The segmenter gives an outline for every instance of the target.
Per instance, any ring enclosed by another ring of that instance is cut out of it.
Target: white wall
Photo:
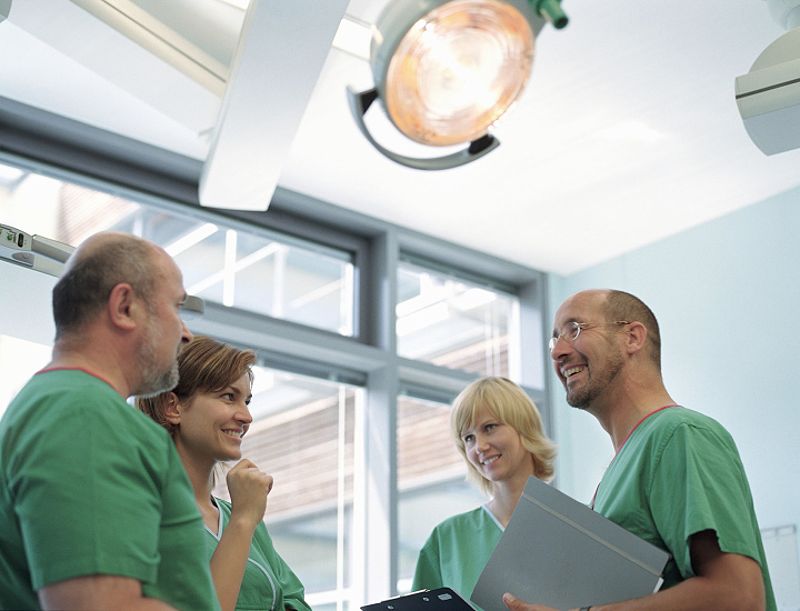
[[[56,281],[54,277],[40,273],[0,260],[0,282],[6,290],[0,301],[0,417],[11,400],[34,373],[44,367],[50,360],[51,346],[55,332],[51,309],[51,291]]]
[[[52,290],[56,282],[56,278],[42,273],[34,272],[26,268],[4,261],[0,261],[0,282],[4,288],[3,296],[0,300],[0,335],[14,336],[29,341],[44,344],[52,344],[55,333],[52,311]]]
[[[566,296],[584,288],[607,287],[629,291],[643,299],[654,310],[662,329],[664,380],[672,396],[681,404],[712,416],[728,428],[737,443],[748,474],[761,528],[800,523],[800,284],[800,189],[796,189],[566,278],[550,277],[550,317]],[[567,406],[561,384],[551,375],[556,428],[561,448],[559,486],[578,499],[588,500],[612,455],[611,443],[594,418]]]

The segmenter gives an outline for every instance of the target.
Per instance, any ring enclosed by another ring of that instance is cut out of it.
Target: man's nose
[[[572,347],[570,343],[564,337],[560,336],[554,342],[552,350],[549,352],[554,365],[570,351]]]
[[[181,321],[182,328],[181,337],[181,343],[187,344],[193,339],[193,335],[186,325],[184,321]]]

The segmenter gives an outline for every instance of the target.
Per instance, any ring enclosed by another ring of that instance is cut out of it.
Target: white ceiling
[[[280,174],[280,186],[549,272],[568,274],[800,185],[798,150],[767,158],[751,143],[741,123],[734,99],[734,77],[747,72],[759,53],[783,32],[771,19],[764,0],[564,0],[571,24],[560,32],[546,26],[539,38],[532,80],[522,100],[493,130],[503,144],[488,156],[459,169],[425,173],[393,164],[370,147],[351,119],[345,95],[345,87],[368,88],[372,83],[367,61],[333,48],[329,55]],[[13,0],[11,18],[0,25],[0,95],[203,161],[220,106],[219,97],[75,6],[88,1],[56,2]],[[243,12],[220,0],[123,0],[182,24],[182,34],[225,65],[230,59]],[[386,0],[351,0],[347,14],[372,23]],[[406,146],[398,138],[386,137],[395,148]]]

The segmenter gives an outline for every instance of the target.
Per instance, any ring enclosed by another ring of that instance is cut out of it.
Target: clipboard
[[[448,586],[431,590],[423,590],[400,596],[380,602],[360,607],[362,611],[474,611],[474,608],[457,593]]]
[[[566,609],[611,603],[645,596],[657,590],[662,582],[661,575],[670,557],[668,553],[633,534],[541,480],[531,476],[507,527],[472,592],[471,600],[486,611],[507,611],[502,602],[502,593],[509,592],[526,601]]]

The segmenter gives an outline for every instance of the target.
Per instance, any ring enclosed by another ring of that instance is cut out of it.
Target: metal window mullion
[[[366,477],[361,500],[364,504],[364,521],[361,525],[364,549],[360,588],[361,603],[382,600],[394,595],[398,571],[397,566],[397,476],[396,433],[398,382],[396,364],[390,364],[369,374],[368,395],[363,426]]]
[[[370,246],[370,260],[362,297],[370,309],[366,334],[385,358],[383,366],[373,370],[368,374],[367,399],[360,429],[363,442],[363,483],[359,497],[363,519],[357,524],[361,549],[353,551],[363,559],[356,572],[358,584],[354,589],[356,605],[385,599],[394,594],[397,577],[397,545],[396,428],[398,384],[398,364],[396,356],[395,322],[395,306],[397,299],[397,241],[395,232],[390,230],[373,237]]]
[[[340,384],[338,394],[338,420],[337,443],[337,524],[336,546],[337,550],[336,584],[337,592],[343,592],[345,588],[344,578],[345,570],[345,479],[346,429],[346,388]],[[343,602],[342,597],[338,595],[336,605],[337,611],[343,611]]]
[[[272,301],[270,315],[276,318],[283,318],[284,314],[284,296],[285,288],[284,284],[286,275],[286,264],[287,252],[285,247],[280,247],[277,251],[274,256],[272,291]]]

